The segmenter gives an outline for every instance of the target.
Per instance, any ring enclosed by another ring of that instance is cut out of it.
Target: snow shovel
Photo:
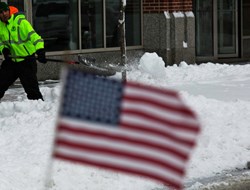
[[[115,75],[116,71],[114,69],[106,67],[103,67],[91,64],[95,62],[95,60],[94,58],[84,57],[80,57],[78,54],[78,60],[80,61],[71,60],[67,60],[51,58],[47,58],[46,57],[47,61],[61,63],[66,63],[71,65],[75,64],[79,64],[84,66],[83,69],[85,71],[94,74],[99,75],[110,76]],[[9,56],[12,58],[29,58],[29,57],[19,56]],[[30,57],[32,59],[34,57]],[[36,57],[35,57],[36,59],[38,58]]]
[[[127,68],[126,67],[119,64],[110,64],[102,65],[95,62],[97,61],[93,58],[87,57],[83,57],[82,55],[78,55],[78,60],[79,62],[84,64],[90,67],[97,68],[103,68],[116,71],[117,72],[121,72],[127,70]]]

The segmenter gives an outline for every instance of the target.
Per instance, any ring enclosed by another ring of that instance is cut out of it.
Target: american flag
[[[111,170],[140,176],[160,182],[173,189],[182,189],[185,173],[185,168],[193,147],[196,145],[196,138],[200,130],[199,123],[195,115],[182,101],[176,91],[151,86],[133,82],[124,82],[91,75],[78,70],[69,69],[64,71],[64,78],[60,109],[58,118],[53,157],[59,159],[70,161],[75,163],[84,164]]]

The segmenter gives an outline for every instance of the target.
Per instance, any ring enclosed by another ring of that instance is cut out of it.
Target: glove
[[[44,49],[40,49],[36,51],[37,57],[38,55],[37,60],[41,63],[45,63],[43,64],[47,63],[47,60],[45,54],[45,50]]]
[[[10,61],[11,60],[10,55],[10,50],[8,48],[4,48],[2,51],[3,55],[4,55],[4,59],[7,61]]]
[[[7,68],[10,64],[11,63],[5,60],[3,60],[1,64],[0,68],[3,69]]]

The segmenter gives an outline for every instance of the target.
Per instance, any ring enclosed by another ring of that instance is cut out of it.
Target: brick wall
[[[181,11],[185,12],[188,11],[192,11],[192,0],[143,0],[143,12],[146,13],[160,13],[164,11],[174,12],[175,11]]]

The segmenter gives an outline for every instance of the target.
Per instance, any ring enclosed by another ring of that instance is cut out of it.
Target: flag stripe
[[[135,160],[130,158],[126,158],[118,157],[119,158],[118,160],[116,156],[114,157],[110,155],[106,154],[102,154],[95,152],[91,152],[79,151],[75,149],[70,149],[63,147],[57,146],[54,152],[54,154],[59,154],[67,156],[74,156],[81,159],[86,159],[98,162],[99,163],[104,163],[117,166],[119,165],[123,167],[140,170],[145,172],[154,173],[159,175],[165,178],[170,179],[176,181],[180,181],[183,179],[183,175],[180,175],[172,172],[156,165],[148,164],[148,162]]]
[[[128,100],[124,100],[123,104],[122,105],[122,109],[130,109],[137,110],[143,112],[144,112],[158,116],[158,117],[167,119],[167,120],[186,123],[190,125],[198,125],[197,122],[196,118],[194,118],[190,116],[188,116],[182,113],[176,114],[175,112],[171,112],[171,110],[167,110],[157,106],[158,105],[150,105],[145,102],[132,102]]]
[[[132,125],[142,126],[145,130],[149,129],[161,132],[164,134],[165,133],[170,134],[184,140],[190,141],[194,141],[194,139],[197,135],[197,132],[186,131],[180,130],[177,128],[169,127],[169,126],[158,122],[158,123],[155,122],[150,120],[144,119],[139,118],[141,117],[133,117],[125,115],[122,115],[120,119],[121,120],[120,123],[121,126]],[[142,131],[143,133],[143,130]]]
[[[74,156],[80,159],[82,159],[94,161],[98,163],[103,163],[111,165],[125,167],[129,169],[133,169],[143,171],[143,172],[154,173],[167,179],[180,182],[183,178],[183,176],[177,175],[171,171],[161,168],[163,167],[154,166],[143,161],[139,161],[131,159],[125,159],[118,157],[121,159],[118,159],[109,155],[94,153],[91,152],[77,151],[74,149],[67,149],[63,147],[57,147],[55,152],[53,153],[55,154],[59,154],[63,156]]]
[[[190,116],[186,118],[188,119],[191,115],[191,117],[195,117],[194,113],[191,110],[184,106],[180,107],[175,106],[167,103],[164,104],[163,102],[158,99],[154,99],[141,96],[136,96],[128,94],[124,97],[124,100],[127,102],[131,102],[132,104],[136,104],[140,103],[145,104],[150,107],[150,106],[154,107],[154,106],[158,108],[169,112],[173,112],[173,114],[180,114],[184,116]]]
[[[199,133],[199,124],[196,117],[194,113],[189,109],[180,101],[177,92],[168,91],[172,92],[169,100],[169,96],[165,96],[165,92],[161,89],[149,87],[145,87],[144,93],[141,92],[142,88],[139,84],[140,89],[134,88],[139,85],[130,84],[125,87],[122,105],[122,111],[129,111],[125,113],[131,113],[135,112],[137,116],[141,112],[145,114],[154,115],[154,117],[150,118],[156,121],[166,122],[169,121],[169,124],[174,126],[175,128],[180,122],[180,126],[185,130],[189,129]],[[185,109],[187,113],[190,113],[186,115],[185,111],[180,111]],[[187,127],[183,126],[184,123],[187,124]],[[179,110],[178,115],[175,111]],[[168,109],[170,106],[172,110]],[[148,115],[143,116],[147,118]],[[162,94],[158,94],[159,91]],[[172,103],[176,101],[176,103]],[[158,121],[158,117],[160,117],[159,119]],[[127,114],[122,114],[125,115]]]
[[[152,157],[154,158],[173,165],[178,168],[182,168],[187,160],[180,159],[170,154],[165,153],[161,151],[159,151],[149,147],[144,147],[143,145],[131,146],[134,144],[123,142],[117,142],[115,145],[112,140],[109,140],[104,137],[99,138],[98,140],[94,140],[93,137],[85,136],[68,132],[69,131],[64,131],[66,132],[60,132],[60,133],[57,138],[58,140],[72,143],[81,145],[84,144],[92,145],[94,146],[107,148],[121,151],[130,152],[134,154],[139,154],[144,156],[145,157]]]
[[[94,161],[108,164],[119,165],[123,167],[131,168],[144,171],[144,172],[155,173],[162,176],[162,177],[170,179],[177,181],[181,181],[183,179],[183,175],[179,174],[155,164],[150,164],[144,160],[139,160],[131,158],[113,156],[109,154],[105,153],[94,152],[90,151],[91,152],[81,151],[77,149],[70,149],[66,147],[58,145],[53,153],[68,156],[73,156],[77,157],[81,159],[88,159]]]
[[[142,176],[152,179],[156,180],[157,181],[162,182],[164,181],[166,185],[170,186],[176,189],[181,189],[182,187],[182,186],[181,182],[178,181],[176,182],[171,179],[167,178],[165,178],[156,173],[149,172],[145,172],[137,169],[132,168],[124,167],[121,165],[108,164],[87,159],[81,158],[79,158],[75,156],[62,155],[59,153],[55,153],[54,156],[56,158],[77,163],[79,163],[93,166],[106,169],[109,168],[110,170],[123,172],[123,173],[135,175]]]
[[[119,150],[105,146],[100,147],[96,145],[84,143],[85,144],[74,143],[69,141],[63,140],[58,139],[56,143],[60,146],[65,147],[63,148],[75,149],[79,151],[83,151],[92,152],[109,155],[109,156],[118,157],[116,158],[122,157],[126,159],[129,159],[134,160],[147,162],[149,164],[153,165],[157,165],[163,169],[166,169],[179,175],[184,175],[184,170],[183,168],[179,168],[175,166],[174,165],[155,157],[156,156],[149,156],[132,152],[131,152],[124,150]]]
[[[142,112],[145,112],[167,120],[175,122],[179,122],[186,123],[190,125],[198,125],[197,120],[194,118],[186,115],[182,113],[177,114],[168,110],[163,109],[154,104],[155,105],[149,105],[145,102],[142,101],[132,102],[124,100],[123,104],[122,105],[122,109],[126,109],[135,110]]]
[[[179,151],[184,153],[187,154],[190,152],[190,147],[182,144],[176,143],[168,139],[168,138],[157,135],[145,133],[142,131],[130,130],[122,126],[117,128],[116,126],[101,124],[85,121],[84,123],[79,121],[73,120],[69,118],[61,118],[58,123],[60,125],[67,126],[67,128],[75,130],[87,130],[100,132],[103,134],[111,134],[111,135],[119,137],[119,136],[123,136],[128,139],[133,139],[145,141],[149,143],[158,144],[164,147],[164,146],[168,146]]]
[[[135,110],[131,109],[124,109],[120,111],[123,113],[121,114],[126,115],[132,117],[139,117],[139,118],[151,121],[158,123],[160,123],[169,127],[180,130],[188,131],[192,131],[198,133],[199,131],[199,130],[198,126],[191,125],[181,122],[170,121],[159,117],[155,115],[151,115],[151,114]]]
[[[149,139],[144,138],[135,138],[126,136],[122,134],[112,134],[102,131],[94,131],[90,130],[86,127],[81,129],[73,129],[62,124],[59,130],[61,130],[77,134],[86,135],[87,135],[93,138],[105,138],[111,140],[115,142],[124,142],[132,144],[135,146],[139,145],[144,147],[148,147],[154,149],[170,154],[180,159],[185,160],[188,158],[187,153],[181,151],[177,146],[173,147],[169,146],[169,145],[157,143],[152,141],[149,141]]]
[[[134,89],[142,94],[144,94],[141,92],[145,91],[156,94],[157,95],[162,95],[160,96],[171,98],[171,97],[175,99],[179,97],[178,93],[176,91],[164,88],[164,89],[153,86],[141,85],[143,84],[132,82],[127,82],[126,81],[125,86],[131,88],[129,89]],[[180,102],[178,101],[177,101],[175,102]]]
[[[150,127],[145,127],[145,125],[141,125],[137,123],[138,124],[131,124],[127,122],[125,123],[121,122],[120,125],[124,128],[132,130],[149,134],[153,135],[157,135],[173,141],[173,142],[184,145],[189,147],[193,147],[195,145],[195,141],[189,139],[185,139],[171,133],[167,131],[161,130],[156,129],[158,128],[153,129]]]
[[[171,105],[177,108],[182,108],[184,105],[182,101],[181,102],[178,93],[174,91],[170,91],[167,89],[160,89],[156,87],[142,86],[140,84],[132,83],[134,82],[129,82],[124,86],[123,93],[123,97],[129,96],[135,97],[139,97],[154,100],[158,100],[156,101],[163,103],[161,104]],[[166,91],[165,90],[171,94],[169,95],[167,95],[169,94],[162,91]],[[158,93],[159,90],[162,93]]]

